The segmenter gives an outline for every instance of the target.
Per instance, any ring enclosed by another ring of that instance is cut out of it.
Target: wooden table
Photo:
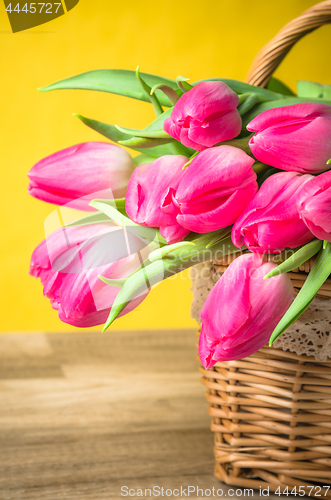
[[[150,498],[148,493],[139,497],[138,489],[161,487],[160,498],[177,498],[165,494],[167,489],[198,487],[203,490],[221,488],[227,497],[228,488],[213,477],[213,440],[203,386],[199,383],[198,363],[196,359],[196,336],[195,331],[155,331],[94,333],[48,334],[20,334],[0,335],[0,500],[102,500],[128,498]],[[121,489],[124,485],[137,496],[121,496]],[[199,496],[191,492],[190,498],[211,498],[199,492]]]

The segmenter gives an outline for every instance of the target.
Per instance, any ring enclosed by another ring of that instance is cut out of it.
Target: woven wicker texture
[[[323,25],[331,22],[331,1],[327,0],[316,5],[304,12],[298,17],[289,23],[267,44],[263,47],[254,60],[246,79],[246,82],[256,86],[265,87],[268,83],[273,73],[284,58],[296,42],[305,35],[311,32],[317,28]]]
[[[210,404],[209,413],[213,419],[211,428],[215,435],[215,455],[216,461],[215,476],[226,484],[240,487],[261,488],[269,487],[271,492],[288,487],[290,493],[296,486],[298,494],[304,490],[307,496],[331,498],[331,451],[331,362],[317,362],[313,357],[265,347],[250,357],[237,361],[218,363],[209,371],[201,367],[203,384],[207,387],[207,399]],[[306,34],[323,25],[331,22],[331,0],[327,0],[314,6],[286,25],[256,56],[245,82],[265,88],[274,71],[295,43]],[[305,281],[314,261],[313,259],[289,273],[297,293]],[[213,271],[223,273],[236,255],[213,261]],[[331,297],[331,281],[329,278],[318,292],[321,297]],[[270,256],[271,261],[277,256]]]
[[[277,487],[311,486],[304,492],[313,496],[331,498],[331,492],[319,487],[331,485],[331,363],[318,363],[310,357],[286,352],[270,348],[264,348],[253,355],[242,360],[223,363],[219,361],[211,370],[200,369],[203,375],[202,382],[207,388],[206,400],[210,403],[209,413],[213,418],[211,428],[215,435],[216,477],[227,484],[236,486],[256,488],[269,486],[271,491],[276,491]]]

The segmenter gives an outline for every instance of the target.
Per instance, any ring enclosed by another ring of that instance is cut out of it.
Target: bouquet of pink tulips
[[[62,321],[80,327],[88,327],[105,323],[104,330],[119,316],[128,313],[141,303],[155,284],[198,263],[236,253],[239,254],[209,294],[201,313],[202,327],[199,344],[200,359],[207,369],[219,361],[226,361],[249,356],[269,341],[271,345],[306,309],[331,271],[331,170],[331,99],[330,87],[310,82],[298,82],[298,96],[278,80],[272,79],[267,90],[234,80],[212,79],[191,84],[181,76],[175,81],[152,75],[120,70],[101,70],[83,74],[61,81],[41,90],[82,89],[109,92],[149,102],[153,105],[157,118],[142,130],[114,126],[77,115],[82,122],[119,146],[106,142],[94,142],[73,146],[41,160],[29,172],[29,193],[38,199],[63,206],[93,212],[83,217],[64,224],[46,238],[33,252],[30,273],[41,280],[46,295]],[[293,301],[293,284],[287,273],[317,255],[307,281]],[[279,266],[268,261],[268,254],[278,254]],[[121,145],[140,153],[132,158]]]

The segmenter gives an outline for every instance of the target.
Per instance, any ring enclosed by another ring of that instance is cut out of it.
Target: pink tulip
[[[146,253],[146,244],[138,237],[132,233],[128,232],[124,236],[123,229],[111,223],[98,224],[63,228],[53,233],[37,246],[32,255],[31,261],[30,274],[35,277],[39,277],[44,288],[44,294],[50,299],[52,307],[58,311],[59,317],[62,321],[77,327],[90,327],[102,324],[106,321],[113,303],[120,289],[106,284],[99,279],[99,275],[113,279],[119,279],[127,276],[136,269],[148,255],[138,255]],[[123,311],[122,315],[131,311],[140,304],[149,291],[145,292],[131,302]]]
[[[169,244],[182,240],[189,232],[177,223],[175,215],[164,213],[161,209],[161,203],[165,193],[168,188],[176,189],[180,178],[183,173],[182,167],[189,159],[183,156],[165,155],[148,164],[143,164],[136,168],[129,182],[127,192],[125,204],[127,213],[132,220],[137,223],[144,226],[160,228],[161,235],[166,239]]]
[[[306,183],[300,194],[297,204],[301,220],[302,219],[314,236],[322,240],[326,240],[331,242],[331,171],[328,171],[311,179],[310,181]]]
[[[166,192],[162,204],[162,211],[175,216],[178,223],[188,230],[200,233],[204,233],[214,231],[232,224],[239,217],[258,190],[256,175],[252,168],[254,160],[243,151],[231,146],[219,146],[207,150],[199,154],[183,172],[177,187],[171,186]]]
[[[314,238],[312,234],[299,216],[297,203],[304,185],[311,179],[311,175],[302,175],[292,172],[276,173],[268,178],[262,185],[257,194],[233,226],[231,235],[234,245],[240,249],[244,243],[252,252],[265,253],[276,253],[282,251],[286,248],[295,248],[304,244]]]
[[[286,273],[275,277],[264,280],[263,277],[269,272],[276,267],[276,264],[268,263],[263,255],[253,254],[245,254],[234,260],[209,294],[201,312],[202,326],[199,342],[199,354],[201,362],[206,369],[210,368],[218,361],[228,361],[240,359],[251,355],[265,345],[268,341],[272,332],[290,305],[293,295],[293,284]]]
[[[70,203],[70,207],[89,211],[93,210],[88,204],[93,198],[100,197],[120,198],[125,195],[127,184],[134,169],[134,163],[128,152],[116,145],[100,142],[88,142],[67,148],[45,158],[36,164],[28,174],[30,180],[28,190],[29,194],[43,201],[60,205]]]
[[[325,104],[311,103],[303,103],[285,107],[270,109],[260,114],[247,125],[247,129],[257,133],[249,140],[249,145],[255,157],[261,162],[283,170],[304,173],[317,173],[325,171],[329,168],[326,163],[331,157],[331,107]]]
[[[237,108],[239,101],[238,95],[229,88],[225,83],[218,81],[205,81],[197,84],[190,90],[182,95],[175,105],[174,109],[170,117],[164,121],[164,129],[168,134],[179,141],[186,146],[191,147],[197,151],[201,151],[216,144],[221,141],[229,140],[237,136],[241,130],[242,121]]]

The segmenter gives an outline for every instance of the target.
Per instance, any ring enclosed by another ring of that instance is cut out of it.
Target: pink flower
[[[301,191],[297,202],[300,218],[302,219],[314,236],[322,240],[326,240],[331,242],[331,171],[328,171],[311,179],[304,187]]]
[[[285,107],[270,109],[260,114],[247,125],[248,130],[256,132],[249,142],[250,147],[254,155],[259,161],[283,170],[304,173],[317,173],[329,169],[326,163],[331,157],[331,107],[325,104],[311,103],[302,103]]]
[[[100,142],[89,142],[76,145],[60,151],[39,161],[28,173],[29,181],[28,193],[41,200],[51,203],[61,205],[70,203],[70,207],[89,211],[93,210],[88,204],[93,198],[100,197],[120,198],[125,195],[127,184],[134,169],[134,163],[128,152],[116,145]],[[104,191],[103,196],[95,196],[99,191]]]
[[[182,168],[189,159],[183,156],[165,155],[148,164],[143,164],[136,168],[129,182],[127,190],[125,205],[127,213],[133,221],[144,226],[153,227],[159,227],[162,235],[170,244],[182,240],[190,231],[182,227],[176,220],[176,215],[164,213],[161,209],[161,203],[165,193],[168,188],[176,189],[180,178],[183,172]]]
[[[122,278],[127,276],[136,269],[147,256],[139,256],[139,252],[146,253],[146,244],[138,237],[132,233],[128,232],[124,235],[123,229],[111,223],[98,224],[63,228],[53,233],[37,246],[32,255],[31,261],[30,274],[35,277],[39,277],[44,288],[44,294],[50,299],[52,307],[57,310],[61,321],[77,327],[89,327],[99,325],[105,322],[120,288],[107,285],[99,279],[99,275],[114,279]],[[140,304],[149,291],[145,292],[131,302],[123,311],[122,315],[131,311]]]
[[[205,81],[197,84],[190,90],[182,95],[176,104],[170,118],[165,120],[164,129],[168,134],[179,141],[186,146],[201,151],[216,144],[221,141],[229,140],[237,136],[241,130],[242,121],[237,108],[239,101],[238,95],[229,88],[225,83],[217,81]]]
[[[262,255],[254,254],[246,254],[234,260],[209,294],[201,312],[202,326],[199,342],[199,354],[201,362],[206,369],[210,368],[218,361],[227,361],[240,359],[251,355],[265,345],[268,341],[272,332],[290,305],[293,297],[293,284],[286,273],[275,277],[264,280],[263,277],[277,265],[268,263]]]
[[[256,194],[258,190],[256,175],[252,168],[254,160],[243,151],[231,146],[220,146],[206,150],[193,159],[189,167],[184,170],[176,187],[172,185],[166,192],[162,202],[162,208],[163,212],[176,217],[177,222],[188,230],[200,233],[204,233],[217,230],[233,224]]]
[[[233,226],[231,235],[234,245],[240,248],[244,243],[252,252],[265,253],[276,253],[282,251],[286,248],[295,248],[304,244],[313,239],[313,235],[301,219],[298,212],[297,203],[304,185],[311,179],[311,175],[302,175],[292,172],[276,173],[268,178],[262,185],[257,194]]]

